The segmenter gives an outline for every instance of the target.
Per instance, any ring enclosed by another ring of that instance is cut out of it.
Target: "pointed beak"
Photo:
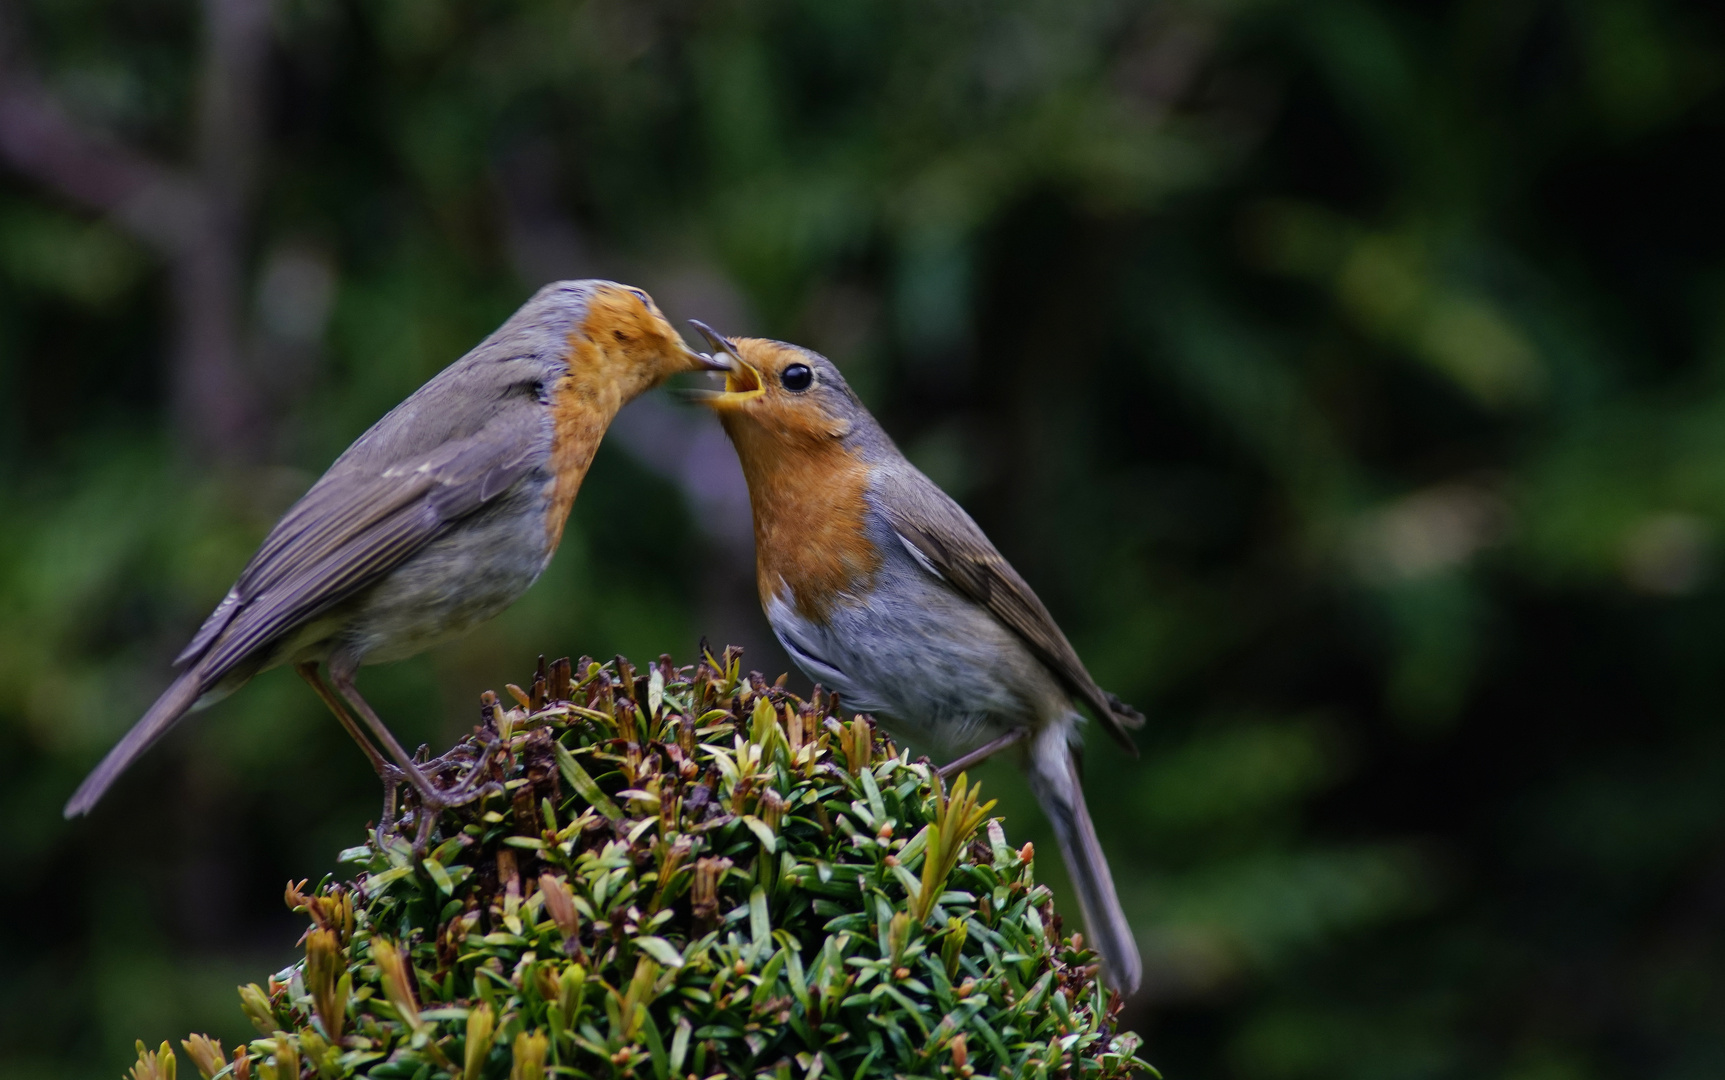
[[[763,392],[763,383],[760,371],[744,359],[729,340],[699,320],[690,320],[691,325],[704,336],[713,347],[714,356],[710,358],[716,370],[724,370],[726,374],[724,391],[696,392],[696,399],[712,407],[723,408],[760,396]],[[718,359],[721,355],[726,359],[723,363]]]
[[[718,371],[727,372],[731,370],[731,364],[728,358],[722,356],[716,357],[710,354],[698,352],[685,346],[685,356],[690,362],[693,370],[704,371]]]

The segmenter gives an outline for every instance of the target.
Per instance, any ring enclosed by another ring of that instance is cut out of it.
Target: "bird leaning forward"
[[[1031,787],[1050,818],[1081,904],[1084,922],[1113,986],[1129,994],[1139,985],[1142,963],[1081,792],[1074,751],[1081,719],[1074,701],[1086,703],[1106,731],[1136,755],[1125,729],[1142,726],[1141,715],[1098,687],[1042,603],[967,514],[903,456],[827,358],[799,347],[761,339],[728,339],[695,324],[730,361],[725,390],[697,395],[717,413],[738,454],[750,491],[755,530],[759,596],[777,637],[804,673],[911,740],[960,757],[940,770],[948,776],[1020,741]]]
[[[475,796],[474,771],[444,788],[433,782],[443,763],[424,765],[410,757],[354,685],[359,666],[408,658],[498,615],[532,585],[555,553],[571,506],[604,432],[622,405],[676,373],[726,366],[688,348],[644,291],[605,281],[564,281],[545,286],[494,333],[411,395],[353,443],[274,527],[235,583],[175,662],[179,676],[82,783],[65,808],[67,818],[87,813],[122,772],[189,711],[221,699],[264,670],[292,663],[356,740],[385,781],[385,815],[392,815],[397,783],[408,782],[427,811],[458,804]],[[317,672],[325,663],[334,692]],[[433,815],[421,813],[421,832]]]

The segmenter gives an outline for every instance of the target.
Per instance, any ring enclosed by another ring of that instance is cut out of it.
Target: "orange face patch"
[[[551,396],[553,422],[551,503],[546,523],[551,546],[557,546],[574,500],[606,429],[624,404],[676,373],[701,369],[667,320],[632,290],[608,285],[597,290],[589,302],[586,318],[568,334],[567,374],[553,385]]]
[[[758,339],[734,339],[732,343],[742,358],[760,374],[760,394],[713,402],[738,454],[750,491],[757,551],[757,584],[763,604],[783,594],[803,617],[823,622],[845,594],[867,590],[881,564],[881,556],[866,532],[866,494],[870,468],[841,441],[847,427],[826,414],[816,399],[783,391],[777,377],[786,366],[804,360],[799,351],[780,343]]]
[[[725,394],[706,398],[707,404],[724,418],[733,415],[746,416],[749,423],[770,430],[780,441],[806,443],[826,442],[848,433],[849,422],[828,415],[817,397],[793,393],[783,388],[780,379],[784,369],[807,359],[798,348],[767,339],[736,338],[728,340],[750,370],[734,371],[727,375]]]

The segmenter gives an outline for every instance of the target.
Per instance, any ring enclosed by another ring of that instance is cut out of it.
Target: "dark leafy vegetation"
[[[428,850],[415,854],[413,813],[341,857],[360,869],[353,881],[287,888],[288,905],[309,917],[304,959],[239,995],[258,1038],[232,1051],[199,1034],[182,1045],[203,1077],[540,1080],[547,1075],[655,1080],[737,1077],[1002,1077],[1112,1080],[1143,1069],[1137,1036],[1117,1030],[1118,999],[1098,983],[1094,954],[1063,934],[1047,889],[1034,883],[1031,845],[1016,850],[966,777],[944,787],[930,766],[893,747],[864,716],[843,722],[826,694],[805,701],[740,670],[736,649],[688,668],[562,661],[545,668],[509,708],[487,694],[484,723],[460,754],[496,782],[491,796],[438,817]],[[135,1080],[172,1078],[174,1050],[140,1045]]]
[[[961,501],[1053,611],[1098,680],[1150,715],[1137,762],[1091,742],[1085,788],[1151,978],[1121,1013],[1159,1067],[1184,1080],[1686,1080],[1725,1072],[1725,399],[1725,5],[1715,0],[994,0],[990,3],[628,0],[270,0],[256,49],[209,20],[264,9],[263,0],[13,0],[3,36],[0,208],[0,814],[0,1078],[110,1080],[133,1046],[206,1030],[230,1047],[250,1035],[231,986],[287,964],[304,921],[281,906],[286,877],[320,879],[378,809],[366,762],[291,672],[270,673],[165,739],[89,821],[67,827],[57,811],[81,777],[164,686],[180,649],[280,513],[359,433],[554,276],[603,275],[648,289],[671,318],[797,341],[829,354],[910,457]],[[535,651],[648,657],[711,633],[771,676],[790,669],[760,617],[746,518],[721,432],[655,394],[623,414],[587,477],[560,553],[528,597],[490,625],[433,655],[365,671],[361,687],[408,745],[449,746],[474,723],[471,687],[496,686]],[[216,153],[233,263],[213,280],[184,272],[210,245],[136,237],[181,216],[139,211],[130,169],[32,144],[32,77],[79,129],[180,170]],[[226,312],[248,393],[222,411],[191,408],[210,328]],[[1047,826],[1008,761],[978,770],[1010,837],[1047,853]],[[253,169],[203,126],[224,119],[257,145]],[[1044,856],[1037,877],[1062,898],[1063,868]]]

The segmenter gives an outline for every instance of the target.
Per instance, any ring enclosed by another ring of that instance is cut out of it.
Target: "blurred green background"
[[[1699,1078],[1725,1076],[1725,584],[1717,575],[1725,492],[1725,18],[1718,4],[1620,0],[800,0],[12,0],[0,5],[0,974],[0,1077],[114,1078],[136,1039],[246,1034],[233,989],[291,960],[299,925],[280,902],[284,881],[324,874],[378,808],[369,768],[303,685],[280,670],[188,724],[133,771],[88,821],[64,824],[58,810],[80,776],[167,682],[170,660],[279,513],[353,437],[552,278],[605,275],[650,289],[670,315],[801,342],[831,354],[916,461],[967,505],[1058,615],[1099,679],[1150,714],[1138,763],[1093,740],[1089,795],[1146,957],[1147,986],[1126,1008],[1152,1059],[1177,1080]],[[754,605],[748,520],[731,454],[710,419],[661,394],[627,409],[599,457],[552,570],[510,614],[453,648],[361,676],[367,693],[407,740],[445,744],[477,719],[477,692],[526,677],[537,653],[692,657],[700,635],[741,643],[772,674],[785,667]],[[1053,844],[1009,766],[988,766],[1013,836]]]

